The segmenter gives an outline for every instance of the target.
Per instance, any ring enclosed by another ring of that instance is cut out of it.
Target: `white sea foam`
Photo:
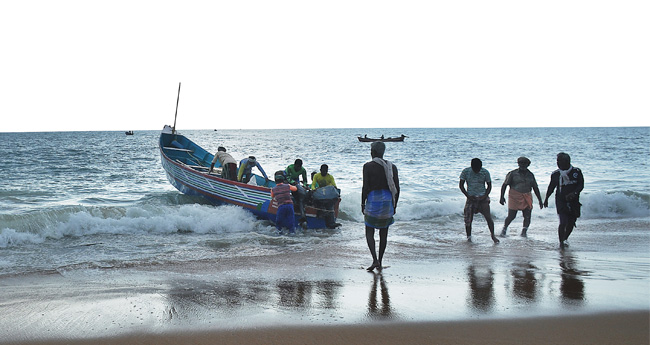
[[[581,218],[587,219],[638,218],[650,217],[650,205],[647,194],[627,192],[586,192],[581,195],[582,211]],[[449,218],[456,222],[458,217],[462,217],[465,200],[459,190],[459,196],[455,197],[423,199],[419,196],[414,196],[406,191],[401,194],[396,215],[396,220],[414,221],[419,220],[433,220],[444,221]],[[347,215],[347,219],[359,222],[363,221],[360,205],[360,192],[345,194],[339,207]],[[549,200],[549,207],[544,209],[540,210],[538,201],[533,196],[533,213],[535,217],[556,218],[555,201],[554,194]],[[498,219],[506,218],[508,212],[507,205],[500,205],[497,192],[492,192],[490,205],[492,214]]]
[[[642,194],[626,192],[597,192],[585,194],[581,197],[582,209],[582,213],[585,218],[629,218],[650,217],[650,206],[646,196],[645,200]]]
[[[0,247],[17,246],[17,245],[42,243],[47,239],[59,239],[67,236],[78,237],[102,234],[166,233],[185,232],[192,232],[200,234],[213,233],[244,232],[255,228],[258,221],[251,213],[239,207],[233,206],[215,206],[190,204],[177,206],[132,206],[127,208],[117,207],[98,207],[66,209],[69,213],[64,216],[59,211],[57,217],[51,217],[52,211],[39,214],[33,214],[31,223],[22,222],[31,226],[21,229],[4,228],[0,233]],[[40,224],[40,228],[33,230],[31,224]]]
[[[12,246],[18,246],[24,244],[36,244],[41,243],[44,241],[43,237],[36,234],[19,232],[14,229],[6,228],[1,230],[0,231],[0,248],[6,248]]]

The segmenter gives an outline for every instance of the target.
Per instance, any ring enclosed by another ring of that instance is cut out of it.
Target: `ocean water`
[[[650,207],[650,128],[635,128],[379,129],[225,130],[178,130],[211,152],[224,145],[237,160],[254,154],[269,176],[301,157],[308,171],[317,170],[321,164],[328,164],[342,195],[339,220],[343,225],[335,230],[310,230],[291,236],[276,235],[274,226],[235,206],[212,206],[200,198],[183,196],[168,182],[161,167],[157,144],[159,131],[137,131],[132,137],[119,132],[0,133],[0,277],[32,273],[69,272],[83,270],[176,265],[228,257],[261,257],[316,248],[350,248],[365,254],[365,243],[362,239],[363,219],[360,209],[363,164],[370,159],[369,143],[359,143],[355,136],[408,136],[404,143],[387,143],[385,158],[398,166],[401,189],[395,224],[391,227],[387,257],[416,261],[467,253],[457,248],[465,239],[462,211],[464,198],[458,188],[459,175],[474,157],[481,158],[492,177],[491,207],[498,233],[507,213],[506,207],[498,204],[500,188],[507,172],[517,167],[518,156],[527,156],[544,197],[557,153],[563,151],[571,155],[573,165],[582,169],[585,179],[585,188],[582,194],[583,211],[572,239],[572,246],[597,256],[605,240],[611,252],[639,259],[644,271],[648,270]],[[499,251],[521,254],[557,249],[557,218],[552,197],[549,209],[534,209],[528,240],[512,236],[498,246]],[[496,257],[483,219],[478,215],[474,227],[476,247],[489,249]],[[520,214],[509,228],[515,233],[521,228]]]

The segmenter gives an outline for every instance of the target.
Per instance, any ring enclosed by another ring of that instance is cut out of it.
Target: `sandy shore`
[[[157,334],[138,333],[109,338],[85,339],[54,339],[38,341],[18,342],[14,344],[209,344],[489,344],[648,344],[650,340],[649,335],[649,312],[631,312],[565,317],[472,321],[412,323],[385,323],[358,325],[269,328],[222,331],[180,332]]]
[[[485,236],[479,237],[476,243],[454,242],[420,250],[400,243],[396,233],[387,254],[387,267],[380,273],[367,273],[368,254],[361,237],[348,245],[320,243],[315,249],[292,251],[290,246],[283,254],[231,257],[186,263],[100,268],[78,268],[0,277],[0,344],[507,344],[649,344],[650,324],[650,260],[647,248],[648,231],[635,231],[639,238],[619,239],[624,245],[604,247],[606,231],[576,233],[576,245],[567,250],[560,250],[543,240],[513,236],[496,246]],[[644,222],[638,229],[648,229]]]

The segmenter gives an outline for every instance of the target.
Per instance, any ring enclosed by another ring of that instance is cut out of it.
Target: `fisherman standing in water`
[[[288,183],[296,187],[296,190],[293,194],[295,200],[294,209],[297,209],[301,215],[300,220],[300,224],[303,229],[307,228],[304,200],[306,198],[307,194],[306,188],[308,183],[306,170],[303,166],[303,161],[300,159],[295,159],[294,164],[288,165],[284,172]],[[300,176],[302,176],[302,181],[300,180]]]
[[[393,218],[399,197],[400,190],[399,185],[398,171],[397,167],[390,162],[383,159],[385,148],[384,142],[373,142],[371,145],[371,153],[372,161],[365,163],[363,167],[363,182],[361,204],[362,212],[365,216],[365,227],[367,244],[373,259],[372,265],[366,269],[371,272],[376,268],[382,270],[382,260],[387,244],[388,227],[395,222]],[[374,237],[375,229],[379,229],[379,256],[377,256]]]
[[[296,191],[298,187],[285,183],[287,182],[283,171],[279,171],[275,173],[275,178],[276,186],[271,189],[271,196],[278,206],[276,217],[276,227],[279,233],[282,234],[282,228],[288,228],[290,233],[294,233],[295,224],[294,223],[294,207],[292,199],[291,192]]]
[[[524,221],[521,236],[527,236],[527,231],[530,224],[533,205],[531,190],[533,190],[539,202],[540,209],[542,209],[543,205],[539,189],[534,174],[527,169],[530,164],[530,160],[525,157],[519,157],[517,161],[519,168],[511,171],[507,174],[501,189],[500,200],[500,204],[504,205],[506,201],[505,196],[505,191],[508,186],[510,187],[508,198],[508,215],[505,220],[503,228],[500,236],[505,237],[509,225],[516,217],[518,210],[522,210]]]
[[[557,165],[559,169],[555,171],[551,174],[551,179],[546,194],[543,206],[548,208],[548,199],[557,187],[557,192],[555,198],[556,208],[559,218],[558,236],[561,248],[568,246],[567,240],[575,226],[576,221],[580,214],[581,205],[579,201],[579,196],[584,187],[584,178],[580,169],[576,168],[571,165],[571,157],[567,154],[562,152],[557,155]]]
[[[471,167],[465,168],[460,175],[459,189],[467,197],[464,209],[464,218],[467,238],[470,243],[472,240],[471,233],[474,214],[481,213],[487,221],[491,236],[495,244],[499,242],[494,233],[494,224],[490,212],[490,204],[489,194],[492,188],[490,173],[484,168],[482,168],[482,161],[475,157],[471,162]],[[465,189],[465,183],[467,183],[467,189]]]

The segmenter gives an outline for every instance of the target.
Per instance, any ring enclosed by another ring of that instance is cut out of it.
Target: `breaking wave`
[[[69,236],[77,237],[101,234],[132,234],[136,233],[159,234],[179,232],[191,232],[201,234],[213,233],[218,234],[249,231],[268,226],[256,219],[254,215],[240,207],[232,206],[214,206],[207,204],[199,198],[193,198],[173,193],[167,193],[162,195],[146,197],[134,206],[63,206],[17,214],[0,214],[0,248],[41,243],[48,239],[58,239]],[[636,192],[598,192],[581,195],[583,219],[605,219],[642,218],[650,216],[650,195]],[[400,200],[396,220],[417,221],[458,222],[462,215],[463,202],[462,198],[430,200],[410,200],[405,194]],[[363,218],[358,205],[360,197],[357,192],[343,196],[340,212],[340,218],[345,221],[362,222]],[[506,218],[507,208],[498,204],[494,196],[491,205],[492,212],[496,219]],[[553,198],[549,208],[542,210],[535,209],[535,217],[556,217]]]
[[[0,248],[30,243],[35,244],[41,243],[48,239],[58,239],[68,236],[77,237],[101,234],[168,233],[180,232],[209,233],[220,233],[250,231],[258,226],[256,218],[249,212],[237,206],[213,206],[197,204],[187,204],[178,206],[142,205],[126,207],[104,206],[98,207],[70,206],[18,215],[0,215],[3,226],[0,230]]]

